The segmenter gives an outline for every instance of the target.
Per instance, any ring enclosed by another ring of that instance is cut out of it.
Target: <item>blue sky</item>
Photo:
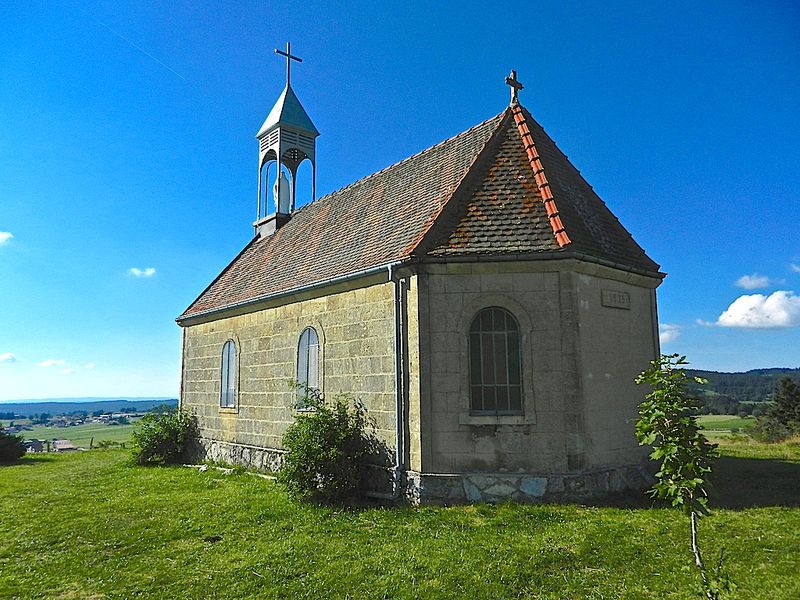
[[[177,395],[181,336],[174,319],[250,239],[256,210],[257,131],[284,85],[284,64],[272,51],[289,40],[304,62],[293,68],[293,86],[321,133],[318,143],[318,193],[330,192],[499,113],[508,104],[504,75],[513,67],[526,87],[519,97],[668,276],[658,293],[665,351],[686,353],[696,367],[723,370],[800,365],[800,117],[800,8],[795,2],[657,3],[513,3],[501,9],[489,3],[421,3],[332,3],[238,2],[224,5],[192,1],[142,3],[12,2],[0,4],[0,307],[0,400],[37,397]]]

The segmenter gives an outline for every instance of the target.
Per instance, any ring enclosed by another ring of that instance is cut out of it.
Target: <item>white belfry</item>
[[[291,86],[290,74],[291,61],[302,62],[300,58],[291,54],[291,46],[287,44],[286,51],[276,50],[276,53],[286,58],[287,66],[285,87],[256,136],[259,144],[258,183],[258,206],[255,227],[257,235],[273,232],[288,221],[295,208],[297,196],[297,175],[301,163],[307,160],[311,163],[311,196],[308,200],[314,200],[316,175],[315,144],[319,133],[300,102]],[[268,203],[268,191],[273,180],[273,186],[275,211],[271,215]],[[272,218],[281,215],[280,219]]]

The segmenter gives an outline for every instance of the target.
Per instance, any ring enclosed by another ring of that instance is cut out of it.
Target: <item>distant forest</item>
[[[763,413],[780,379],[788,376],[800,384],[800,369],[778,368],[769,368],[732,373],[696,370],[686,370],[687,374],[706,379],[709,383],[705,385],[691,384],[690,391],[703,402],[704,412],[715,414],[753,414],[757,416]]]
[[[88,414],[96,412],[127,412],[146,411],[162,405],[177,406],[177,398],[132,398],[98,399],[84,398],[86,399],[66,399],[47,401],[43,401],[0,403],[0,419],[12,419],[16,417],[28,417],[44,413],[51,416],[77,414],[81,413]]]

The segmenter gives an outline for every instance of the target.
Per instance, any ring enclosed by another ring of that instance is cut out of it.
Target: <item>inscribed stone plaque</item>
[[[603,289],[601,292],[601,302],[603,306],[628,310],[631,308],[631,303],[630,294],[627,292]]]

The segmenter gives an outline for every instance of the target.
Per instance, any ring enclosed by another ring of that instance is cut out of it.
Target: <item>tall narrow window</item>
[[[304,395],[305,387],[316,389],[320,388],[319,373],[319,340],[315,329],[308,327],[301,334],[298,346],[297,369],[297,381],[301,387],[297,389],[299,394]]]
[[[470,377],[470,390],[471,412],[475,414],[492,414],[499,415],[522,414],[522,392],[520,338],[519,326],[511,313],[499,307],[490,307],[480,311],[472,322],[469,335]]]
[[[225,342],[222,350],[221,365],[220,407],[225,408],[231,408],[236,406],[236,396],[238,379],[237,375],[238,371],[237,364],[237,352],[235,343],[232,339]]]

